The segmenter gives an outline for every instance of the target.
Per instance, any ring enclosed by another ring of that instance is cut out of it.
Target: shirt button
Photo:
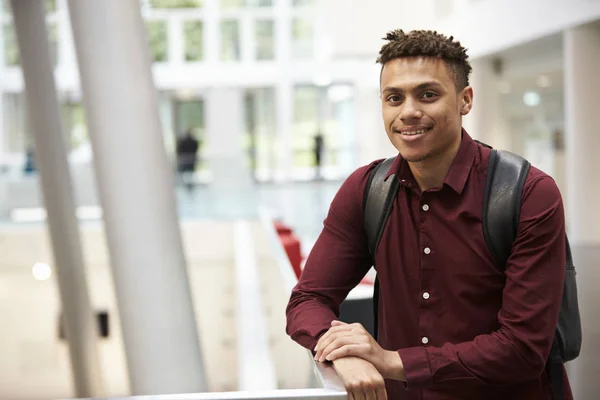
[[[421,341],[422,341],[423,344],[427,344],[429,341],[429,340],[427,337],[423,337]]]
[[[424,292],[423,294],[423,298],[426,300],[430,298],[430,294],[428,292]]]
[[[431,253],[431,249],[428,247],[427,246],[424,250],[424,253],[428,255],[429,254]]]
[[[422,210],[426,212],[429,210],[429,206],[428,204],[424,204],[422,207]]]

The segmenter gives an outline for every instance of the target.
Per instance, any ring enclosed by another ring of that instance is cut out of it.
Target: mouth
[[[421,127],[419,128],[395,129],[394,128],[394,133],[395,133],[402,136],[403,138],[408,139],[415,139],[423,135],[432,129],[433,128],[427,128]]]

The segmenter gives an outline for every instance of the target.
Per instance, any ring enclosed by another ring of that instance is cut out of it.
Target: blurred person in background
[[[25,159],[23,167],[23,171],[25,175],[31,175],[35,173],[37,171],[35,163],[35,154],[34,150],[32,146],[28,146],[26,151],[25,154]]]
[[[316,175],[316,179],[319,180],[323,179],[322,170],[322,158],[324,150],[324,138],[323,134],[319,131],[314,138],[314,143],[313,150],[315,159]]]
[[[194,177],[200,143],[193,135],[192,129],[188,129],[185,134],[178,139],[176,150],[178,167],[178,172],[181,182],[191,191],[194,187],[195,181]]]
[[[287,332],[296,342],[313,351],[316,361],[333,362],[352,399],[466,400],[471,399],[551,400],[551,384],[545,367],[555,335],[565,276],[565,225],[562,198],[553,179],[532,166],[524,184],[518,233],[505,267],[497,265],[485,242],[482,226],[482,209],[490,149],[473,140],[462,127],[462,117],[471,111],[474,91],[469,85],[470,66],[466,49],[452,38],[433,31],[389,32],[377,62],[382,64],[380,77],[382,113],[387,136],[399,153],[387,174],[399,179],[399,189],[375,256],[379,283],[377,338],[373,338],[362,325],[338,322],[340,305],[373,265],[364,224],[364,193],[371,172],[384,160],[377,160],[354,171],[342,185],[331,204],[324,227],[309,256],[299,282],[293,290],[287,309]],[[565,373],[565,399],[573,399]]]

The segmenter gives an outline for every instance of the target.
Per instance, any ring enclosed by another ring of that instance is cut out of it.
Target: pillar
[[[589,243],[600,244],[600,210],[597,206],[600,202],[600,184],[598,184],[597,176],[600,169],[600,136],[598,132],[600,120],[595,93],[600,90],[600,77],[597,67],[600,63],[600,29],[592,26],[585,26],[566,31],[564,36],[565,54],[565,97],[566,113],[567,189],[569,193],[569,204],[567,212],[569,216],[571,241],[579,243]]]
[[[200,392],[206,390],[204,371],[174,195],[174,179],[165,150],[161,128],[157,95],[151,71],[151,58],[139,2],[135,0],[74,0],[68,2],[89,130],[111,264],[121,322],[132,395]]]
[[[600,279],[600,271],[597,261],[600,257],[600,211],[598,207],[600,200],[600,185],[597,178],[600,167],[600,139],[598,132],[600,121],[595,95],[600,89],[600,77],[597,72],[600,61],[600,28],[591,24],[570,29],[564,32],[564,73],[566,120],[566,183],[568,199],[566,206],[567,226],[577,272],[578,296],[582,321],[583,335],[583,344],[579,358],[568,364],[567,368],[573,389],[574,398],[579,399],[593,398],[597,396],[598,388],[594,371],[600,352],[595,340],[600,334],[600,324],[597,317],[597,305],[600,301],[597,283]]]
[[[357,147],[358,156],[357,159],[359,165],[365,165],[377,159],[386,158],[397,154],[398,152],[393,146],[387,136],[382,115],[382,102],[380,98],[380,90],[378,86],[366,84],[361,84],[356,86],[356,103],[355,108],[357,111],[356,115]]]
[[[91,307],[84,267],[78,223],[76,218],[73,192],[67,160],[67,154],[49,49],[45,19],[44,2],[36,0],[12,0],[12,7],[24,78],[26,95],[37,163],[43,195],[54,258],[54,269],[57,275],[64,326],[68,343],[76,397],[102,397],[103,388],[97,344],[98,331]]]
[[[472,137],[488,144],[496,148],[510,150],[519,152],[515,147],[509,131],[508,124],[502,113],[501,99],[501,95],[498,88],[498,73],[494,71],[493,61],[486,58],[482,58],[471,62],[473,70],[470,79],[470,84],[473,88],[473,107],[471,111],[467,116],[463,117],[463,126]]]
[[[254,191],[252,173],[248,165],[248,149],[243,145],[247,140],[247,128],[244,122],[244,94],[242,88],[222,87],[217,87],[209,89],[206,99],[206,131],[208,139],[207,148],[208,166],[211,176],[210,191],[213,207],[213,217],[244,217],[255,214],[256,206],[253,195]],[[242,192],[245,198],[243,202],[239,202],[239,197]]]

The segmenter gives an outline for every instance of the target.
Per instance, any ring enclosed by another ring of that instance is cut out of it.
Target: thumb
[[[335,320],[331,322],[331,326],[336,326],[347,325],[347,323],[341,321]]]

